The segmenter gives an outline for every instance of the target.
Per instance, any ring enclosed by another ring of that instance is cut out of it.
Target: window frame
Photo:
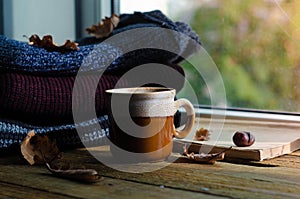
[[[107,16],[110,16],[112,13],[119,14],[120,10],[120,4],[119,0],[73,0],[74,2],[75,8],[74,13],[75,17],[74,21],[75,25],[75,33],[74,37],[77,39],[88,35],[85,31],[85,28],[90,26],[90,25],[98,23],[101,19]],[[5,24],[3,21],[8,20],[5,16],[4,11],[5,7],[4,4],[4,0],[0,0],[0,34],[5,34]],[[12,34],[12,28],[13,24],[11,21],[10,26],[11,27],[6,27],[7,28],[9,29],[7,34]],[[12,6],[9,4],[12,2],[9,2],[8,6]]]
[[[0,0],[0,34],[4,34],[4,29],[3,28],[4,24],[4,20],[3,7],[3,0]]]
[[[87,1],[81,0],[74,0],[75,2],[75,12],[76,32],[76,38],[81,38],[87,36],[88,36],[85,30],[85,28],[91,26],[92,24],[96,24],[100,22],[99,21],[105,17],[110,17],[113,13],[118,14],[120,13],[120,5],[119,0],[91,0]]]
[[[230,107],[215,107],[207,105],[205,105],[195,104],[194,107],[196,116],[200,117],[213,117],[211,116],[223,118],[224,116],[226,119],[239,120],[253,121],[270,122],[284,122],[291,123],[300,122],[300,113],[294,112],[275,111],[271,110],[255,109],[246,108]]]

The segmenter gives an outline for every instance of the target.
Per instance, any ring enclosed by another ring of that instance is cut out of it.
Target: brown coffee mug
[[[110,149],[113,156],[119,160],[130,162],[160,161],[165,159],[171,154],[173,147],[173,138],[185,138],[193,128],[195,116],[193,105],[186,99],[180,99],[173,101],[176,93],[175,89],[159,87],[137,87],[135,88],[124,88],[107,90],[106,93],[108,105],[109,119],[111,125],[108,137],[111,142]],[[174,115],[180,106],[186,110],[187,116],[187,122],[182,130],[175,129],[174,124]]]

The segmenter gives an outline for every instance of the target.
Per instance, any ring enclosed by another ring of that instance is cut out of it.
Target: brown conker
[[[255,141],[255,137],[250,132],[244,131],[236,131],[232,138],[233,141],[236,146],[241,147],[251,146]]]

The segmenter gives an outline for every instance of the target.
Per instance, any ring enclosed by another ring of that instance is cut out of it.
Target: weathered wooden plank
[[[262,163],[266,165],[271,165],[283,167],[296,168],[300,169],[300,150],[297,151],[288,155],[284,155],[279,158],[276,158],[263,161]]]
[[[49,198],[62,199],[66,199],[75,198],[73,197],[65,196],[61,194],[57,194],[53,193],[43,190],[41,190],[29,187],[22,186],[14,184],[4,183],[5,182],[0,182],[0,198],[14,198],[18,199],[30,198],[49,199]]]
[[[298,156],[300,157],[300,150],[298,150],[294,152],[289,155]]]
[[[78,165],[82,164],[95,169],[101,174],[107,176],[101,181],[93,185],[84,185],[62,179],[55,178],[50,175],[44,174],[48,172],[42,167],[35,167],[19,164],[21,159],[12,158],[0,159],[0,180],[22,186],[35,188],[41,190],[48,190],[52,192],[65,194],[74,197],[85,197],[88,193],[89,198],[105,197],[116,198],[122,197],[126,198],[129,192],[131,197],[146,195],[150,197],[167,197],[173,196],[188,197],[196,197],[206,196],[205,193],[227,197],[250,198],[277,198],[284,197],[297,198],[300,194],[298,190],[300,183],[299,168],[277,167],[258,167],[225,163],[219,162],[214,165],[207,165],[187,163],[186,159],[178,155],[178,160],[164,168],[153,172],[136,174],[117,171],[103,165],[93,158],[85,151],[76,150],[76,151],[65,153],[65,158]],[[153,164],[136,164],[126,166],[142,171],[147,167],[153,166]],[[166,164],[164,162],[155,164]],[[296,159],[298,157],[296,152]]]
[[[67,180],[54,177],[48,173],[46,169],[42,167],[21,165],[0,165],[0,184],[4,185],[0,189],[0,198],[4,197],[27,198],[36,198],[32,196],[38,195],[40,199],[41,198],[94,198],[148,198],[224,198],[216,195],[206,194],[195,192],[191,192],[187,190],[169,188],[159,184],[145,183],[141,183],[125,180],[106,177],[94,184],[83,184]]]
[[[267,165],[260,167],[246,165],[232,164],[223,162],[219,162],[214,165],[207,165],[191,163],[185,159],[181,157],[174,163],[170,164],[165,168],[149,173],[141,173],[135,174],[122,172],[114,170],[102,165],[98,161],[90,159],[85,159],[86,164],[95,168],[106,176],[131,181],[157,185],[163,185],[171,188],[189,190],[195,192],[204,192],[221,195],[229,197],[248,198],[287,198],[298,198],[300,194],[299,186],[300,186],[300,168],[274,167],[266,167]],[[126,165],[136,171],[140,171],[147,170],[147,167],[153,167],[154,164],[137,164],[133,165]],[[126,164],[121,167],[125,169]]]

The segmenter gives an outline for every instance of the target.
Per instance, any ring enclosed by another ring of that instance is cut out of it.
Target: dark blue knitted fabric
[[[131,68],[141,64],[150,63],[177,63],[181,61],[183,56],[185,57],[197,51],[197,47],[177,36],[162,32],[158,34],[154,31],[143,31],[134,36],[134,40],[127,38],[118,38],[109,42],[109,38],[123,32],[130,30],[149,27],[166,28],[186,35],[198,44],[200,44],[198,36],[192,31],[188,25],[178,22],[173,22],[159,11],[153,11],[144,13],[137,12],[133,14],[125,14],[120,16],[120,23],[108,38],[97,39],[93,37],[84,38],[78,41],[79,45],[79,50],[65,53],[55,52],[51,52],[39,47],[32,46],[27,43],[10,39],[4,36],[0,36],[0,71],[9,71],[29,73],[36,73],[39,75],[45,74],[66,75],[72,75],[77,74],[78,70],[90,72],[94,70],[102,71],[107,67],[107,71],[127,71]],[[178,49],[176,54],[156,49],[141,49],[127,53],[123,52],[131,46],[138,46],[140,44],[163,43],[173,49]]]
[[[92,51],[95,46],[93,44],[84,46],[80,46],[80,50],[66,53],[54,52],[50,52],[42,48],[37,47],[29,45],[27,42],[23,42],[10,39],[4,36],[0,36],[0,69],[6,71],[30,72],[37,73],[41,75],[41,73],[62,74],[72,74],[76,73],[81,65],[84,58],[88,56]],[[122,53],[115,47],[110,46],[107,44],[97,44],[97,49],[101,50],[102,54],[95,56],[89,56],[91,57],[88,70],[92,70],[94,66],[99,69],[103,68],[103,67],[109,63],[106,62],[110,60],[110,56],[118,56]]]
[[[47,135],[51,138],[54,138],[60,148],[65,148],[78,147],[82,146],[82,143],[91,146],[97,146],[105,144],[105,137],[109,130],[109,124],[108,117],[105,115],[95,119],[93,119],[75,124],[68,124],[53,126],[35,126],[15,121],[0,119],[0,148],[8,148],[14,145],[19,145],[22,141],[27,135],[29,131],[34,130],[37,134],[42,135]],[[79,134],[75,128],[80,128],[85,134]]]

